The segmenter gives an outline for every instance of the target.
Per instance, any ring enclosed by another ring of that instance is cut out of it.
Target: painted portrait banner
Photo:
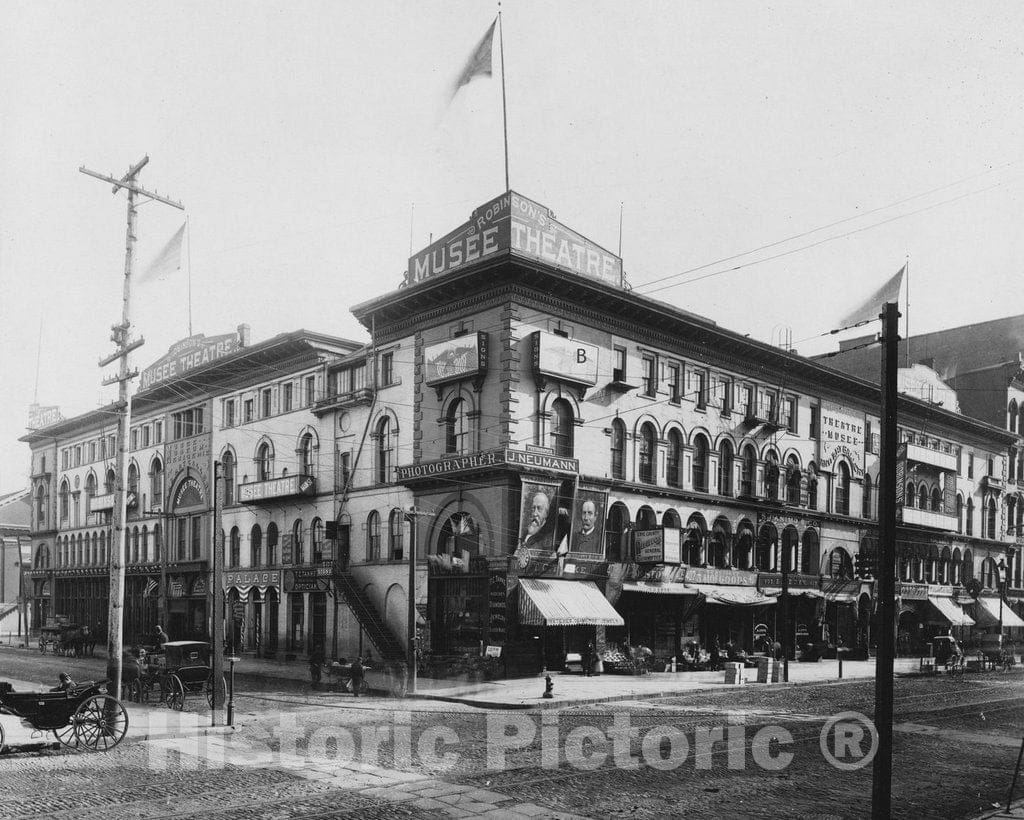
[[[603,555],[604,551],[604,525],[608,494],[606,490],[581,488],[577,490],[573,512],[570,542],[570,552]]]
[[[518,543],[520,548],[547,550],[552,550],[556,547],[555,540],[558,525],[559,497],[560,484],[528,480],[524,480],[522,484],[520,522]]]

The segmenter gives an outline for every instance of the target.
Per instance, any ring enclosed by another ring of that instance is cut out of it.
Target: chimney
[[[244,348],[250,346],[251,338],[251,329],[249,324],[244,323],[237,326],[239,346]]]

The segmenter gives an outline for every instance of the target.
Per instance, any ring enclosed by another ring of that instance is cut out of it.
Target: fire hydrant
[[[553,682],[549,674],[545,678],[545,690],[542,697],[546,699],[553,699]]]

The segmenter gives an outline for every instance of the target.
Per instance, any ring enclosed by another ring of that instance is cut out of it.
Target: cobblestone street
[[[830,739],[825,744],[850,770],[835,768],[821,751],[822,727],[829,716],[842,712],[872,713],[873,682],[853,681],[837,684],[739,688],[544,710],[501,712],[423,701],[359,700],[269,688],[239,697],[235,732],[226,736],[132,740],[108,754],[61,753],[17,754],[0,757],[0,774],[6,787],[0,802],[1,817],[266,817],[561,817],[769,816],[854,818],[869,814],[871,765],[854,768],[871,743],[867,736],[840,751]],[[1017,673],[897,680],[894,770],[894,815],[900,817],[974,817],[1005,798],[1024,727],[1024,679]],[[150,727],[173,716],[165,709],[147,711]]]

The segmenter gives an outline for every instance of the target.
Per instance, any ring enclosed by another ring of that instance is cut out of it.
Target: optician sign
[[[623,287],[622,262],[620,258],[556,221],[549,209],[511,190],[476,209],[467,222],[410,258],[406,275],[400,287],[406,287],[453,272],[468,265],[505,254],[539,261],[562,268],[578,275],[599,280],[617,287]]]
[[[555,377],[563,380],[585,385],[596,385],[598,378],[598,350],[596,346],[570,339],[551,333],[537,331],[532,334],[533,340],[533,367],[536,374]]]
[[[427,384],[436,384],[485,373],[487,368],[488,336],[483,332],[477,332],[431,345],[424,350],[425,379]]]

